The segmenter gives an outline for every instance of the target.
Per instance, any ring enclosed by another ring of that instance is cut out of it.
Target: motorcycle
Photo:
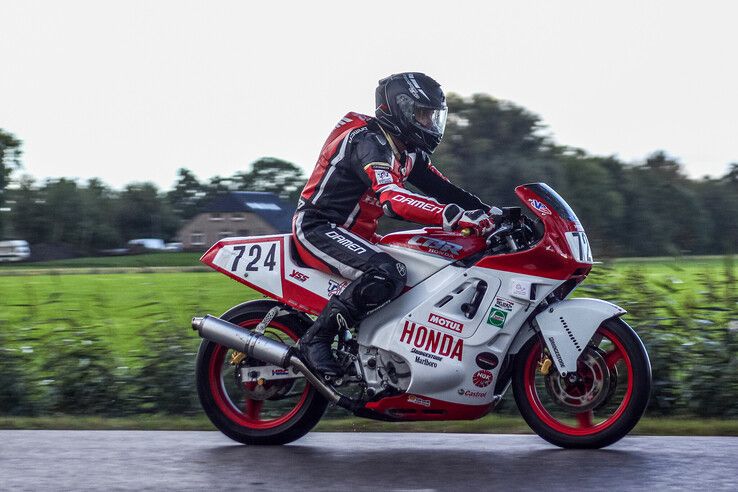
[[[495,230],[485,238],[431,227],[385,235],[377,246],[407,265],[407,287],[399,297],[369,315],[354,328],[341,331],[333,350],[344,374],[328,380],[312,372],[299,357],[298,341],[331,296],[339,294],[350,281],[303,265],[289,234],[225,239],[212,246],[200,261],[268,297],[238,305],[219,316],[193,317],[192,326],[203,339],[197,356],[196,381],[201,405],[213,424],[228,437],[245,444],[284,444],[304,436],[319,422],[329,404],[344,408],[355,416],[386,421],[473,420],[496,409],[510,385],[519,412],[533,431],[552,444],[566,448],[600,448],[616,442],[633,429],[646,408],[650,394],[651,370],[648,355],[636,332],[621,318],[626,310],[603,300],[568,297],[589,273],[594,263],[586,233],[570,206],[548,184],[534,183],[515,188],[530,217],[519,207],[503,208]]]

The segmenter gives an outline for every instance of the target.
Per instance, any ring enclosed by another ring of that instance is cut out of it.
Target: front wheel
[[[630,432],[640,419],[648,403],[651,384],[651,370],[648,355],[640,339],[630,326],[619,318],[613,318],[602,323],[579,358],[576,372],[562,377],[552,363],[548,350],[538,336],[529,340],[516,357],[513,384],[514,397],[520,413],[528,424],[539,436],[553,444],[566,448],[601,448],[616,442]]]
[[[248,357],[244,354],[204,339],[197,354],[196,373],[197,390],[202,407],[211,421],[219,430],[232,439],[245,444],[258,445],[271,445],[288,443],[302,437],[316,425],[324,414],[328,401],[313,388],[302,375]],[[295,316],[283,316],[273,320],[265,330],[264,335],[289,345],[294,345],[307,328]],[[247,330],[254,329],[272,306],[257,302],[237,306],[220,317],[224,320],[236,324]]]

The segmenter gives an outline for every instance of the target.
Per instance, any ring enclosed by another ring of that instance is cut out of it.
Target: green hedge
[[[194,415],[200,412],[194,390],[194,357],[199,340],[187,327],[192,314],[218,313],[257,294],[216,273],[142,274],[0,277],[0,294],[6,303],[0,318],[0,414],[34,416],[63,414],[120,417],[144,414]],[[654,382],[649,414],[655,416],[730,418],[738,417],[738,293],[732,257],[714,261],[610,264],[597,266],[575,296],[604,298],[628,309],[625,319],[638,331],[650,353]],[[502,408],[515,412],[510,400]]]

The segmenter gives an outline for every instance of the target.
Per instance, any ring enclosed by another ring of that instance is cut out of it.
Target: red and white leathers
[[[326,307],[300,341],[300,350],[303,358],[310,368],[324,375],[337,375],[342,371],[332,356],[331,344],[339,329],[353,326],[370,312],[379,308],[399,295],[404,287],[407,273],[406,266],[375,246],[377,221],[384,213],[427,225],[449,225],[448,216],[457,222],[463,214],[462,208],[489,209],[477,197],[449,183],[431,164],[426,154],[413,152],[400,153],[374,118],[350,112],[339,121],[324,145],[315,168],[302,193],[293,222],[295,242],[301,258],[311,267],[336,273],[353,280],[340,294],[331,297]],[[434,198],[414,193],[405,188],[405,182],[409,182]]]
[[[313,267],[338,273],[348,278],[356,278],[364,269],[369,256],[380,251],[374,245],[378,218],[385,214],[421,224],[443,226],[445,205],[453,203],[466,210],[490,208],[475,196],[449,182],[431,163],[428,155],[422,152],[399,152],[392,141],[373,117],[351,112],[342,118],[326,140],[315,168],[301,195],[293,225],[299,251],[304,260]],[[405,187],[407,181],[429,196],[412,192]],[[319,225],[328,226],[333,232],[314,233],[314,229],[325,229]],[[458,212],[449,217],[458,219]]]

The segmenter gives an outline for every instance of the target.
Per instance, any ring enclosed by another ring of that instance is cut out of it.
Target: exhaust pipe
[[[263,335],[245,330],[237,325],[228,322],[213,316],[207,315],[201,318],[195,316],[192,320],[192,327],[203,338],[236,350],[256,359],[285,368],[289,366],[290,353],[288,346]]]
[[[292,366],[304,375],[309,382],[325,397],[331,402],[348,409],[353,409],[353,401],[341,395],[324,383],[322,379],[309,370],[300,358],[295,356],[289,346],[265,336],[261,333],[254,333],[234,324],[210,315],[203,317],[192,317],[192,329],[198,332],[201,337],[208,340],[238,351],[258,360],[284,368]]]

